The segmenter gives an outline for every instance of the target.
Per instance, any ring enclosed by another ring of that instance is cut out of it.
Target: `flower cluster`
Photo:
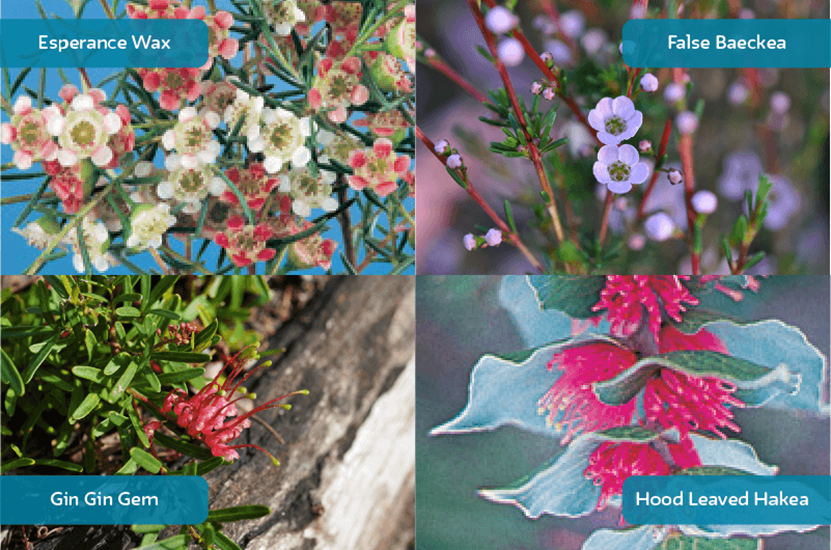
[[[84,92],[69,84],[60,91],[61,102],[38,97],[38,109],[27,94],[17,98],[0,137],[14,152],[14,167],[25,172],[41,161],[52,194],[34,193],[27,211],[36,220],[26,220],[15,230],[43,252],[31,268],[35,270],[51,259],[56,246],[106,247],[81,253],[100,271],[120,261],[134,270],[130,257],[148,251],[155,261],[179,270],[209,270],[202,256],[210,243],[223,250],[216,268],[280,269],[272,263],[284,262],[283,269],[330,268],[339,241],[321,236],[333,227],[328,222],[343,213],[339,229],[354,246],[345,247],[343,269],[360,271],[375,263],[411,264],[414,249],[412,191],[414,35],[414,4],[399,2],[364,15],[361,2],[322,2],[315,0],[249,3],[224,11],[175,0],[127,3],[126,12],[131,19],[201,19],[209,28],[209,60],[200,68],[130,68],[109,78],[116,97],[90,86],[85,70],[80,70]],[[89,239],[71,239],[77,225],[96,227]],[[57,244],[52,237],[69,224],[68,239]],[[325,34],[311,31],[321,21],[327,24]],[[77,269],[88,270],[90,262],[74,262]],[[248,45],[245,54],[240,56],[240,44]],[[37,215],[49,214],[39,223]]]
[[[276,460],[272,455],[257,445],[251,444],[227,445],[240,436],[243,430],[251,425],[250,417],[262,411],[277,407],[290,408],[277,402],[293,395],[307,395],[308,391],[304,390],[293,392],[273,399],[241,415],[235,403],[244,398],[246,393],[239,391],[242,383],[258,369],[269,364],[268,362],[248,372],[235,381],[241,374],[246,363],[240,352],[219,370],[213,380],[191,397],[183,390],[175,389],[168,394],[164,401],[162,413],[174,412],[178,426],[186,429],[190,436],[206,443],[214,456],[221,457],[230,462],[239,457],[237,449],[247,447],[257,448]],[[159,424],[157,420],[152,426],[148,425],[151,430],[158,429]],[[230,366],[230,373],[224,373]]]

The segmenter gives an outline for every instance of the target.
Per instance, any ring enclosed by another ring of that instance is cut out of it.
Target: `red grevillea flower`
[[[613,496],[621,494],[623,482],[631,475],[670,475],[671,469],[662,456],[650,443],[620,442],[607,441],[596,448],[589,458],[589,465],[584,471],[584,476],[598,486],[602,487],[596,510],[603,510]],[[682,468],[688,468],[702,465],[691,439],[686,438],[677,443],[665,443],[676,466]]]
[[[691,431],[703,430],[712,432],[723,438],[727,437],[719,430],[726,427],[738,433],[741,429],[732,420],[734,415],[727,406],[744,407],[744,403],[733,395],[737,387],[733,384],[715,377],[698,377],[667,369],[661,369],[660,374],[645,385],[643,402],[646,420],[657,424],[664,428],[676,427],[684,438]],[[661,352],[705,350],[727,353],[726,347],[716,336],[703,329],[692,335],[686,335],[671,326],[666,326],[662,329],[658,347]]]
[[[617,406],[604,404],[597,397],[591,388],[593,383],[610,379],[634,364],[638,357],[631,351],[613,343],[593,342],[563,350],[556,354],[548,364],[548,369],[552,371],[555,366],[563,373],[550,389],[538,402],[540,414],[548,413],[547,423],[554,426],[557,431],[566,431],[562,444],[567,444],[572,437],[583,432],[591,432],[631,424],[635,411],[635,401]]]
[[[630,336],[641,326],[646,313],[650,333],[657,339],[661,326],[661,310],[665,311],[668,316],[677,322],[681,322],[681,312],[685,311],[684,303],[697,306],[699,300],[692,296],[680,280],[690,278],[687,276],[656,276],[636,275],[632,276],[608,275],[605,288],[601,292],[601,300],[592,307],[592,311],[607,310],[612,334],[616,336]]]
[[[269,361],[249,372],[235,382],[242,371],[246,361],[241,352],[234,357],[218,372],[213,380],[199,391],[196,395],[189,397],[184,390],[176,389],[170,392],[164,402],[162,413],[174,412],[177,416],[177,423],[180,427],[185,428],[190,436],[206,443],[214,456],[221,457],[227,460],[233,460],[240,457],[236,449],[246,447],[256,448],[268,454],[276,464],[279,464],[272,455],[257,445],[249,444],[227,445],[227,443],[240,436],[244,429],[251,425],[250,417],[258,412],[277,407],[290,408],[290,406],[276,403],[290,396],[299,394],[308,395],[308,390],[297,391],[276,398],[240,416],[235,402],[247,396],[243,391],[237,399],[231,399],[244,381],[260,368],[270,365]],[[220,378],[230,365],[232,370],[220,384]],[[148,424],[145,431],[149,428],[155,430],[158,426]]]

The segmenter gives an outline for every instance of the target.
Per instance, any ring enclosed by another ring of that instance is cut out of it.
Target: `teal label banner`
[[[197,476],[12,476],[0,476],[0,525],[63,525],[198,524],[205,521],[209,512],[208,485],[204,478]]]
[[[831,21],[786,19],[777,20],[741,19],[698,20],[663,19],[659,20],[630,20],[624,25],[622,46],[623,60],[629,66],[639,68],[663,68],[668,67],[691,68],[734,68],[741,67],[764,68],[831,68]]]
[[[631,476],[624,481],[622,496],[622,515],[629,524],[758,525],[770,524],[817,525],[831,524],[831,476],[709,476],[679,475],[675,476]]]
[[[209,30],[207,24],[200,20],[72,20],[64,19],[30,20],[2,19],[0,23],[0,66],[9,68],[24,67],[64,68],[68,67],[149,68],[189,68],[200,67],[208,61]]]

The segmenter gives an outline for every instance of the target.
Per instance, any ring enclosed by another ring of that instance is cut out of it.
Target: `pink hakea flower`
[[[330,52],[337,43],[333,43],[327,51],[327,55],[318,63],[316,76],[313,85],[308,95],[309,106],[316,111],[325,109],[329,111],[328,118],[334,123],[343,123],[348,119],[348,107],[363,105],[369,98],[369,90],[361,83],[362,73],[361,69],[362,63],[359,57],[353,56],[342,59],[336,59]]]
[[[736,385],[712,376],[699,377],[668,369],[661,369],[657,377],[650,379],[645,386],[643,402],[646,420],[657,424],[664,428],[677,428],[684,438],[690,431],[709,431],[723,438],[727,438],[720,430],[725,427],[739,433],[740,429],[732,420],[734,415],[727,406],[744,407],[744,403],[732,394],[737,390]],[[670,325],[665,325],[661,331],[659,341],[659,352],[707,350],[727,354],[727,348],[716,336],[704,329],[692,335],[684,334]]]
[[[397,189],[397,180],[403,176],[410,166],[411,160],[408,155],[396,155],[392,141],[382,137],[374,142],[372,148],[366,148],[362,150],[353,150],[349,157],[349,165],[353,170],[353,175],[348,176],[349,186],[358,191],[368,187],[381,197],[385,197]]]
[[[206,443],[214,455],[230,461],[240,457],[236,449],[247,447],[257,448],[269,455],[276,464],[279,464],[272,455],[257,445],[249,444],[228,445],[227,443],[240,436],[243,430],[251,425],[250,416],[265,410],[277,407],[289,408],[290,406],[276,403],[292,395],[308,395],[308,391],[303,390],[283,395],[240,415],[235,403],[247,396],[242,391],[237,399],[232,399],[244,381],[260,368],[270,365],[269,361],[249,372],[236,381],[246,363],[240,352],[219,370],[213,380],[201,389],[196,395],[189,397],[183,389],[173,389],[164,400],[163,413],[174,412],[177,416],[177,423],[180,427],[185,428],[190,436]],[[223,373],[231,365],[231,373],[220,383]],[[154,423],[152,430],[159,429]]]
[[[650,333],[657,339],[661,326],[661,313],[662,309],[669,317],[677,322],[681,322],[681,312],[685,311],[684,303],[697,306],[698,301],[680,281],[689,280],[689,276],[656,276],[636,275],[632,276],[616,275],[608,275],[605,288],[601,292],[601,300],[592,307],[592,311],[607,309],[612,335],[620,337],[633,335],[646,319]]]
[[[229,256],[236,266],[243,267],[259,261],[266,261],[271,259],[276,255],[276,251],[267,247],[267,241],[274,236],[271,227],[265,223],[254,225],[246,225],[244,218],[238,215],[231,215],[226,222],[227,232],[217,232],[213,239],[216,243],[226,249]]]
[[[584,476],[596,485],[602,487],[596,510],[604,510],[611,498],[622,493],[623,482],[631,475],[669,475],[673,471],[661,455],[651,443],[617,442],[607,441],[596,448],[589,458],[589,465],[584,472]],[[702,465],[691,439],[684,439],[677,443],[665,443],[677,468],[688,468]]]
[[[48,122],[51,116],[61,116],[62,114],[57,106],[42,111],[32,108],[31,99],[27,96],[20,96],[15,102],[10,123],[3,123],[0,127],[0,142],[10,145],[14,151],[13,163],[19,170],[28,170],[35,161],[44,160],[49,161],[55,159],[58,151],[58,147],[48,129]]]
[[[563,372],[551,388],[538,402],[540,415],[547,412],[547,423],[554,426],[558,432],[566,431],[561,443],[565,445],[575,436],[584,432],[591,432],[630,424],[635,414],[635,401],[618,406],[606,405],[599,400],[592,389],[593,383],[610,379],[631,366],[637,361],[637,356],[631,351],[619,345],[609,342],[590,342],[563,350],[555,355],[548,364],[549,372],[556,367]]]

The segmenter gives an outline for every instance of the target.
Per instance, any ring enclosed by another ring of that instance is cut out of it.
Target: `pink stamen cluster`
[[[713,432],[723,439],[727,437],[719,430],[726,427],[738,433],[740,429],[731,419],[735,416],[725,405],[744,407],[744,403],[733,395],[737,388],[734,384],[714,377],[698,377],[662,368],[658,377],[649,381],[645,387],[643,403],[647,420],[656,423],[664,428],[677,428],[684,438],[689,432],[701,430]]]
[[[608,310],[608,319],[611,325],[611,333],[616,336],[629,336],[635,333],[646,317],[650,333],[657,339],[661,326],[662,309],[669,317],[677,322],[681,322],[681,312],[687,311],[683,304],[697,305],[699,302],[680,281],[689,278],[688,276],[656,276],[636,275],[632,276],[616,275],[608,275],[606,286],[601,292],[601,300],[592,307],[592,311]]]
[[[84,182],[81,176],[81,164],[77,163],[71,166],[64,167],[56,160],[50,161],[43,161],[42,166],[47,175],[51,177],[49,184],[50,187],[61,200],[64,211],[68,214],[74,214],[79,211],[83,203],[85,193],[84,190]]]
[[[635,401],[617,406],[604,404],[597,397],[592,388],[593,383],[610,379],[634,364],[637,358],[633,352],[610,343],[592,343],[571,348],[556,354],[548,364],[549,372],[555,367],[562,371],[562,375],[538,402],[539,414],[547,413],[547,423],[554,426],[557,431],[567,431],[561,443],[565,446],[574,436],[584,432],[590,432],[631,424],[635,411]]]
[[[309,394],[305,390],[291,393],[271,400],[240,416],[235,403],[247,395],[241,392],[239,397],[231,399],[244,381],[260,368],[271,363],[266,363],[244,375],[235,383],[247,361],[239,353],[219,371],[213,380],[199,391],[196,395],[189,397],[186,391],[178,389],[171,391],[165,399],[162,413],[174,412],[177,416],[177,423],[180,427],[185,428],[190,436],[206,443],[214,456],[220,457],[231,461],[239,457],[236,449],[247,447],[256,448],[271,455],[259,446],[251,444],[228,445],[227,443],[239,437],[244,429],[251,425],[250,416],[268,409],[278,407],[289,408],[290,406],[276,403],[292,395],[301,394]],[[230,364],[232,371],[221,384],[220,378]],[[153,429],[158,429],[154,424]]]
[[[611,498],[622,493],[623,482],[631,475],[669,475],[672,469],[651,443],[617,442],[607,441],[596,448],[589,458],[589,465],[584,471],[584,476],[602,489],[596,509],[599,511],[604,509]],[[687,468],[702,465],[691,440],[687,439],[677,444],[671,443],[666,444],[676,467]]]
[[[359,191],[368,187],[381,197],[385,197],[397,189],[397,180],[408,171],[411,161],[410,157],[406,155],[396,155],[393,144],[389,139],[381,138],[376,140],[370,148],[352,150],[349,157],[349,165],[353,170],[353,175],[348,176],[349,187]]]
[[[217,232],[214,237],[214,241],[226,250],[232,261],[239,267],[243,267],[259,261],[266,261],[272,259],[276,254],[276,250],[267,247],[267,241],[275,235],[268,223],[260,223],[256,225],[247,225],[244,218],[238,215],[231,215],[226,222],[227,232]]]

